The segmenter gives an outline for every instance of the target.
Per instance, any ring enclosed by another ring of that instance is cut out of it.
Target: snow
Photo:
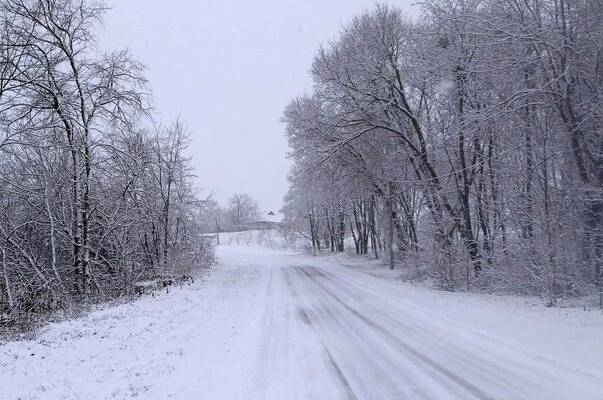
[[[142,297],[137,301],[99,310],[85,317],[48,325],[32,340],[0,344],[0,399],[121,399],[133,397],[144,399],[403,399],[575,399],[603,399],[603,317],[600,312],[571,309],[547,309],[523,299],[439,292],[396,282],[341,265],[341,258],[315,257],[243,244],[218,247],[219,263],[208,278],[187,286]]]

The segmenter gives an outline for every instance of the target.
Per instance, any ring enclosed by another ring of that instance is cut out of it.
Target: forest
[[[102,54],[96,48],[96,33],[107,8],[93,1],[53,0],[2,0],[0,4],[0,319],[7,323],[26,323],[30,316],[97,301],[126,296],[134,292],[136,282],[187,277],[191,270],[206,267],[212,261],[212,250],[201,234],[200,218],[205,202],[193,185],[193,172],[186,152],[190,135],[181,120],[165,124],[157,121],[144,68],[127,50],[116,50]]]
[[[445,290],[478,290],[541,295],[551,307],[561,299],[588,296],[603,304],[602,244],[603,180],[603,141],[601,135],[602,9],[600,0],[533,0],[422,0],[422,15],[411,19],[394,6],[381,5],[359,15],[343,27],[336,38],[319,49],[311,66],[312,93],[294,98],[283,112],[293,165],[284,211],[286,218],[312,245],[314,251],[342,252],[349,242],[357,253],[386,259],[391,268],[402,268],[409,279],[433,279]]]

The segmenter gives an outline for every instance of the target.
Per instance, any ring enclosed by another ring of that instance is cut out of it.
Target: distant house
[[[281,224],[282,218],[281,216],[272,211],[265,211],[262,219],[244,224],[244,229],[249,230],[253,229],[256,230],[266,230],[275,229]]]

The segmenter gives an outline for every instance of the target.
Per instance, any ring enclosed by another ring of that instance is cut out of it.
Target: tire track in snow
[[[412,304],[402,306],[383,297],[385,308],[372,304],[371,310],[383,320],[391,321],[390,331],[393,326],[412,331],[422,344],[427,344],[430,350],[437,348],[439,355],[446,356],[448,360],[463,367],[463,373],[480,380],[483,386],[505,394],[502,398],[523,399],[532,399],[535,394],[545,395],[550,399],[564,399],[571,398],[576,390],[583,385],[590,387],[594,384],[600,385],[600,381],[593,380],[593,374],[588,374],[571,366],[562,365],[551,359],[545,358],[538,354],[526,353],[524,349],[512,346],[496,337],[480,335],[470,332],[463,331],[463,337],[442,335],[451,333],[427,320],[420,322],[425,310],[418,309]],[[369,298],[369,304],[375,298],[374,293],[369,290],[371,286],[364,285],[357,281],[350,274],[342,275],[309,265],[308,269],[321,276],[338,292],[344,293],[352,299],[358,298],[360,292]],[[572,386],[560,385],[557,383],[567,380],[568,373],[583,381]],[[470,344],[467,348],[459,346],[458,339],[462,339],[461,343]],[[420,315],[408,312],[407,308],[422,313]],[[492,350],[495,342],[497,351]],[[438,315],[431,315],[432,320]],[[441,329],[441,334],[435,334]]]
[[[472,342],[470,349],[463,349],[451,343],[450,337],[439,337],[430,332],[435,327],[431,326],[422,326],[413,320],[417,317],[399,308],[395,313],[386,307],[372,307],[372,312],[402,329],[412,333],[432,350],[437,348],[439,357],[446,356],[447,360],[463,365],[465,373],[470,373],[473,377],[481,379],[490,388],[497,388],[507,392],[512,399],[532,398],[524,393],[518,384],[527,385],[534,390],[537,384],[534,379],[543,376],[531,369],[526,371],[526,366],[513,363],[505,357],[500,357],[500,354],[492,354],[489,349],[482,346],[477,342]],[[353,282],[351,284],[357,288],[353,289],[348,286],[350,283],[333,274],[315,267],[308,267],[309,270],[325,279],[330,285],[354,299],[358,297],[358,293],[366,291],[366,288]],[[540,383],[539,391],[547,391],[546,385]],[[502,376],[498,374],[491,374],[494,369],[505,373]],[[498,362],[493,364],[492,359],[483,355],[492,355]],[[404,322],[401,321],[400,316],[404,316]],[[347,304],[346,300],[340,300]],[[502,369],[503,365],[507,367]]]
[[[311,318],[303,308],[299,307],[298,312],[299,317],[304,324],[310,327],[310,328],[315,334],[319,340],[321,345],[321,350],[324,355],[326,365],[336,377],[341,387],[346,400],[358,400],[358,398],[354,392],[349,382],[331,353],[318,333]],[[294,297],[299,298],[299,294],[291,283],[288,273],[284,270],[284,275],[287,286],[290,290]]]
[[[377,332],[383,337],[388,340],[401,350],[447,378],[468,392],[475,398],[481,400],[496,400],[490,395],[452,371],[442,366],[428,356],[425,355],[403,341],[397,336],[380,324],[372,319],[362,314],[357,310],[350,306],[315,278],[317,277],[311,274],[303,267],[294,267],[295,271],[305,276],[318,287],[327,295],[340,304],[357,318]]]
[[[345,309],[340,310],[341,306],[317,291],[314,283],[308,281],[304,275],[295,270],[296,283],[304,284],[302,297],[308,304],[309,308],[304,309],[304,314],[315,322],[316,332],[334,359],[342,358],[338,365],[351,386],[356,386],[355,393],[358,398],[379,400],[390,399],[400,400],[405,399],[411,400],[450,399],[449,392],[447,397],[430,396],[424,389],[431,387],[436,381],[429,376],[423,375],[406,360],[395,360],[391,357],[398,349],[386,344],[385,347],[375,346],[368,335],[363,323],[360,327],[355,318],[349,318]]]
[[[266,328],[267,335],[262,337],[256,357],[255,367],[252,371],[257,371],[252,383],[252,392],[256,393],[261,399],[266,397],[269,380],[269,371],[272,367],[272,360],[271,355],[275,340],[273,327],[274,315],[273,281],[274,279],[273,271],[270,270],[265,292],[266,304],[263,312],[262,321],[262,326]]]

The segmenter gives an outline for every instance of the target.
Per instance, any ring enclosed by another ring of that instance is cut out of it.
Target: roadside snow
[[[262,277],[254,266],[242,264],[226,268],[220,264],[207,282],[199,282],[181,289],[176,288],[168,294],[161,292],[152,297],[146,296],[137,301],[93,313],[84,318],[49,325],[32,341],[11,342],[0,347],[0,399],[120,399],[138,396],[149,399],[179,398],[190,399],[202,394],[211,399],[236,399],[241,397],[241,386],[236,383],[244,381],[253,355],[253,343],[259,342],[261,312],[264,295]]]

